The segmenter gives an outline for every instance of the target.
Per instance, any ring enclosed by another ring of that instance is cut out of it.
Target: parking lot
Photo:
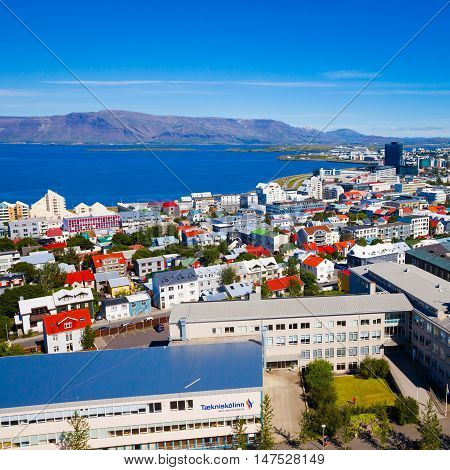
[[[98,337],[95,342],[98,349],[118,349],[131,348],[148,347],[157,343],[159,345],[164,344],[168,342],[168,326],[167,322],[164,326],[164,331],[159,333],[152,328],[150,328],[143,330],[133,330],[128,332],[124,332],[117,335]]]

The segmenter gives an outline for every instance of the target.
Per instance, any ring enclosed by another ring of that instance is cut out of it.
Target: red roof
[[[178,207],[178,203],[177,205],[174,201],[167,201],[162,204],[162,207],[166,208],[167,207]]]
[[[298,276],[294,275],[292,276],[288,276],[276,279],[268,280],[266,283],[267,287],[273,292],[284,290],[286,290],[289,286],[291,281],[295,281],[296,282],[303,287],[304,283]]]
[[[107,259],[116,259],[117,264],[127,264],[122,252],[118,252],[116,253],[104,254],[94,255],[92,256],[92,260],[94,264],[95,267],[98,268],[103,266],[103,261]]]
[[[305,251],[317,251],[317,247],[316,243],[313,242],[309,243],[304,242],[302,245]]]
[[[67,247],[67,244],[63,242],[59,243],[53,243],[45,246],[45,249],[50,250],[58,249],[62,249]]]
[[[324,261],[324,258],[318,257],[320,256],[310,255],[309,257],[304,260],[303,260],[302,264],[304,264],[312,267],[316,267]]]
[[[319,246],[317,249],[317,251],[321,253],[325,253],[332,254],[335,250],[332,246],[326,245],[324,246]]]
[[[247,253],[253,254],[254,255],[258,257],[266,257],[270,256],[270,252],[266,249],[264,247],[260,246],[247,245],[246,248]]]
[[[91,325],[91,321],[89,309],[79,309],[77,310],[65,311],[52,315],[45,315],[43,318],[44,332],[49,335],[81,329],[84,329],[86,326]]]
[[[324,225],[316,225],[318,226],[303,227],[304,232],[305,232],[309,235],[313,235],[315,232],[320,231],[324,231],[328,233],[332,231],[330,229],[328,226]]]
[[[46,231],[46,236],[51,237],[55,237],[64,235],[63,234],[62,229],[60,228],[51,228]]]
[[[86,269],[88,270],[79,271],[71,273],[68,273],[66,277],[66,284],[72,285],[75,283],[83,284],[85,282],[90,282],[95,280],[94,275],[90,269]]]

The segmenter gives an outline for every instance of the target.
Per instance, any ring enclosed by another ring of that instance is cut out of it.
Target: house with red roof
[[[250,244],[245,246],[245,250],[246,248],[247,253],[254,255],[258,258],[263,257],[267,257],[271,256],[270,252],[268,250],[261,246],[254,246]]]
[[[273,292],[273,297],[281,297],[285,296],[288,292],[289,287],[294,283],[298,284],[301,289],[302,294],[304,289],[304,283],[298,276],[294,275],[292,276],[287,276],[279,278],[266,281],[266,285],[269,290]]]
[[[66,238],[61,228],[49,228],[45,233],[45,238],[50,238],[54,239],[54,242],[58,243],[65,242]]]
[[[179,217],[180,213],[180,209],[177,203],[173,201],[167,201],[162,204],[162,212],[163,212],[168,215],[175,217]]]
[[[318,246],[331,245],[339,240],[339,233],[326,225],[316,225],[314,226],[304,227],[300,229],[298,233],[299,241],[302,243],[314,243]]]
[[[44,341],[46,350],[49,354],[70,352],[75,351],[80,351],[83,349],[81,343],[83,332],[86,327],[91,325],[91,321],[89,309],[84,308],[75,310],[65,311],[55,314],[43,316]]]
[[[355,243],[355,240],[345,240],[347,241],[336,242],[333,246],[334,250],[340,255],[338,256],[347,256],[348,251],[350,250]]]
[[[127,267],[127,262],[122,252],[115,253],[94,255],[92,257],[92,261],[96,273],[101,273],[114,271],[119,273],[122,277],[126,275]]]
[[[82,287],[95,288],[95,280],[93,272],[89,269],[85,270],[77,271],[67,274],[65,284],[74,287]]]
[[[301,262],[301,268],[312,273],[316,278],[318,283],[323,283],[331,280],[334,274],[334,263],[325,258],[318,256],[314,255],[310,255]]]

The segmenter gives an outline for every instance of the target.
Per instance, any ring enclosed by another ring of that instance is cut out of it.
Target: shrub
[[[370,357],[366,357],[360,364],[360,373],[362,377],[367,378],[386,378],[389,372],[389,366],[388,362],[384,359],[379,359]]]
[[[418,423],[419,419],[419,407],[418,403],[414,398],[410,397],[403,397],[399,396],[396,400],[394,406],[393,413],[395,421],[400,425],[411,424]]]

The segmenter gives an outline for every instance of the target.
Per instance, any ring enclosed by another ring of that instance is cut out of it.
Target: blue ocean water
[[[312,172],[315,168],[347,167],[351,164],[309,160],[289,162],[276,159],[282,152],[245,152],[227,151],[229,146],[181,146],[176,151],[172,145],[169,150],[159,150],[161,146],[156,147],[153,153],[139,150],[121,151],[110,151],[111,147],[78,145],[74,146],[52,145],[0,144],[0,201],[5,200],[11,202],[18,200],[28,203],[36,202],[49,188],[65,196],[68,208],[81,202],[90,203],[98,201],[108,205],[113,205],[120,201],[143,201],[172,199],[194,192],[210,191],[214,193],[225,193],[244,192],[254,189],[258,182],[267,182],[276,177]]]

